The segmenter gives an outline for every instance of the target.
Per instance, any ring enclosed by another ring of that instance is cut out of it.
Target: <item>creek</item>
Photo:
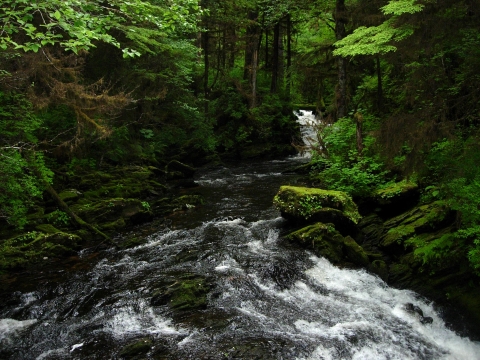
[[[3,295],[0,311],[0,358],[17,359],[118,359],[127,345],[139,340],[149,343],[135,358],[160,359],[457,359],[480,359],[480,344],[449,329],[442,318],[442,310],[428,300],[410,291],[391,288],[377,277],[362,270],[343,269],[332,266],[328,261],[285,241],[282,236],[288,231],[288,225],[272,205],[272,200],[280,185],[300,183],[300,176],[283,172],[308,160],[301,156],[286,159],[242,164],[198,171],[195,180],[200,186],[187,191],[204,196],[205,205],[175,213],[167,220],[169,224],[147,235],[145,244],[126,250],[83,250],[70,268],[43,269],[29,278],[29,285]],[[166,304],[151,302],[156,290],[172,287],[180,279],[204,282],[206,288],[205,305],[193,310],[177,310]],[[417,306],[433,323],[424,324],[416,314],[406,310],[406,304]],[[306,123],[314,118],[306,111],[299,119]],[[140,229],[133,229],[127,236],[142,236]]]

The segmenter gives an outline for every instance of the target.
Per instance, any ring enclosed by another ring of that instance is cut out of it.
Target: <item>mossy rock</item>
[[[33,231],[10,239],[5,240],[0,243],[0,269],[10,269],[27,266],[41,261],[45,258],[69,256],[75,254],[83,240],[79,236],[72,234],[62,232],[48,233],[37,231]]]
[[[274,204],[281,212],[282,217],[302,223],[315,222],[334,223],[336,228],[345,234],[351,233],[355,232],[355,226],[361,218],[356,205],[346,193],[338,191],[302,187],[286,186],[281,186],[280,190],[274,198]]]
[[[418,185],[414,182],[409,180],[404,180],[380,189],[375,190],[372,195],[365,199],[366,203],[372,208],[379,210],[381,215],[385,217],[389,217],[406,211],[417,204],[420,197],[420,193]]]
[[[448,226],[454,219],[454,213],[441,201],[437,201],[429,204],[418,206],[411,210],[389,220],[384,223],[384,227],[388,230],[383,237],[380,245],[384,248],[388,248],[397,245],[403,245],[413,238],[417,237],[422,234],[429,233],[434,233]]]
[[[167,177],[170,179],[187,178],[191,178],[195,175],[196,169],[179,161],[175,160],[171,161],[166,167]]]
[[[148,353],[152,347],[153,343],[151,339],[147,338],[142,338],[137,340],[123,347],[119,354],[120,357],[124,359],[131,359],[140,355],[144,355]]]
[[[324,257],[333,263],[337,264],[345,261],[343,252],[344,242],[343,236],[336,230],[332,224],[326,224],[318,222],[318,223],[313,224],[296,231],[286,236],[286,239],[301,244],[307,248],[312,249],[316,255]]]
[[[373,195],[377,202],[381,205],[390,204],[405,200],[406,197],[413,197],[418,194],[419,189],[417,183],[407,180],[402,181],[398,182],[381,189],[376,190]]]
[[[379,245],[381,241],[384,234],[384,226],[383,221],[377,214],[373,213],[362,218],[359,223],[358,226],[360,230],[359,236],[356,241],[363,246],[366,250],[375,250]]]
[[[399,245],[403,243],[403,241],[410,238],[415,235],[415,228],[411,225],[401,225],[399,226],[388,230],[388,231],[385,235],[380,245],[384,248],[391,247],[395,245]]]
[[[123,218],[126,223],[131,223],[135,224],[147,221],[152,218],[152,214],[144,202],[136,199],[113,198],[92,203],[76,204],[70,208],[85,221],[91,224],[111,224],[122,218]]]
[[[205,278],[197,277],[186,279],[180,279],[165,289],[161,289],[154,292],[151,301],[151,306],[168,305],[173,309],[179,311],[187,311],[207,308],[207,294],[210,289],[210,285]]]
[[[369,268],[369,270],[373,273],[378,275],[382,280],[387,281],[389,277],[388,265],[387,265],[385,261],[381,260],[374,260]]]
[[[64,190],[62,191],[58,194],[61,199],[65,202],[68,203],[72,203],[78,200],[83,194],[79,191],[75,189],[71,189],[67,190]]]
[[[185,210],[193,208],[199,205],[200,205],[204,204],[204,200],[202,196],[200,195],[183,195],[173,200],[172,204],[174,205],[176,209],[181,209]]]
[[[38,225],[34,228],[37,230],[47,234],[53,234],[60,233],[61,231],[50,224],[40,224],[42,225]]]
[[[125,228],[126,227],[126,223],[124,218],[122,217],[112,222],[102,224],[99,226],[102,231],[111,233],[112,232],[117,232]]]
[[[146,237],[130,237],[120,242],[119,247],[122,249],[126,249],[135,247],[141,245],[145,244],[148,241]]]
[[[352,238],[352,237],[348,236],[344,238],[344,252],[348,260],[349,260],[355,264],[367,268],[370,266],[370,261],[368,256],[364,249]]]

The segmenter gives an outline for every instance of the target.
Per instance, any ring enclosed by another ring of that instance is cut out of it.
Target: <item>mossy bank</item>
[[[282,186],[274,199],[274,203],[279,209],[283,217],[289,220],[294,229],[285,238],[309,249],[319,256],[323,256],[334,264],[344,267],[363,268],[378,276],[391,285],[413,290],[443,305],[452,307],[472,321],[465,321],[471,327],[477,328],[476,324],[480,323],[480,280],[467,260],[468,244],[455,239],[456,213],[443,201],[419,202],[418,187],[411,184],[395,184],[390,188],[386,188],[363,200],[363,217],[358,213],[356,205],[346,193],[310,188],[301,188],[290,186]]]

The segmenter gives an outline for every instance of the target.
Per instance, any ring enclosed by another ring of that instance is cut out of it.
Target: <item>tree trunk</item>
[[[379,112],[383,112],[383,95],[382,76],[380,60],[379,56],[377,55],[376,59],[377,77],[377,108]]]
[[[272,60],[272,64],[271,89],[270,88],[271,93],[277,93],[278,89],[279,66],[279,46],[280,24],[276,23],[274,27],[273,49]]]
[[[36,154],[32,153],[28,155],[31,164],[31,168],[36,177],[38,178],[45,188],[45,189],[56,203],[59,208],[63,211],[77,224],[82,228],[84,228],[100,236],[112,244],[114,244],[110,237],[105,234],[95,227],[89,224],[82,219],[71,210],[67,204],[63,201],[55,190],[51,185],[45,178],[39,169],[35,165],[34,158]]]
[[[356,124],[356,135],[357,151],[359,155],[361,155],[363,150],[363,140],[362,131],[363,117],[361,113],[359,112],[354,113],[354,117]]]
[[[257,27],[256,21],[258,14],[253,11],[249,11],[248,15],[248,19],[249,23],[246,30],[245,49],[244,74],[244,80],[250,79],[252,69],[251,69],[253,53],[257,47],[257,42],[254,40],[257,35]]]
[[[291,16],[289,13],[287,16],[287,62],[286,83],[286,90],[287,98],[290,99],[291,89],[291,34],[292,30],[291,25]]]
[[[249,12],[249,18],[252,22],[249,26],[250,37],[251,57],[251,62],[249,68],[249,80],[251,91],[250,109],[257,107],[257,80],[258,58],[260,43],[261,30],[257,23],[258,19],[258,12]]]
[[[251,110],[257,106],[256,100],[257,96],[256,91],[257,73],[258,59],[258,47],[255,47],[252,58],[252,64],[251,85],[251,90],[252,94],[251,95],[252,97],[250,106]]]
[[[345,58],[338,56],[337,58],[338,78],[338,82],[336,92],[336,101],[337,119],[347,116],[347,72],[346,67],[347,63]],[[346,33],[345,26],[348,20],[346,14],[345,0],[336,0],[335,19],[335,29],[336,41],[340,40],[344,38]]]

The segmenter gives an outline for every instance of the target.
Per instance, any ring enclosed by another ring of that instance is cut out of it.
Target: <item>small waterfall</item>
[[[317,136],[319,127],[321,123],[320,121],[312,111],[304,110],[300,110],[295,112],[295,114],[298,118],[297,122],[301,125],[301,134],[305,149],[305,150],[301,152],[301,156],[305,158],[311,158],[311,149],[318,147],[318,140]]]

